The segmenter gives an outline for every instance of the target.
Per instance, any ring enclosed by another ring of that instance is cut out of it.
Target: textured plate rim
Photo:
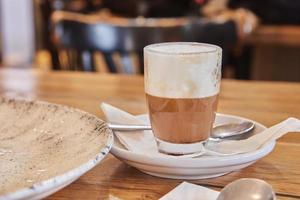
[[[113,144],[114,138],[113,134],[111,130],[107,128],[108,134],[109,134],[105,145],[95,157],[82,164],[77,167],[70,170],[63,174],[58,175],[43,181],[36,183],[29,187],[19,189],[13,192],[5,193],[0,195],[0,200],[16,199],[20,199],[29,198],[37,194],[43,193],[49,190],[53,190],[53,189],[63,185],[69,181],[74,180],[90,170],[98,164],[99,164],[102,159],[109,153],[111,149]],[[38,104],[45,105],[54,105],[64,109],[71,110],[94,117],[98,121],[102,121],[106,123],[105,121],[100,119],[96,116],[87,112],[74,107],[57,104],[44,101],[34,100],[21,99],[17,98],[13,99],[14,98],[10,98],[0,97],[1,101],[14,101],[21,102]]]
[[[253,160],[254,161],[269,154],[274,148],[276,143],[274,141],[264,145],[259,149],[253,152],[242,154],[227,156],[220,161],[220,157],[198,158],[186,158],[166,157],[164,158],[150,155],[146,155],[128,151],[128,150],[113,145],[111,151],[112,154],[117,157],[121,160],[126,160],[137,163],[150,165],[155,166],[173,167],[180,168],[205,168],[210,167],[210,168],[226,166],[232,166],[238,164],[240,164],[241,156],[242,155],[243,162],[248,162]],[[265,129],[267,127],[258,122],[250,119],[234,115],[218,113],[218,116],[228,117],[237,119],[246,120],[250,121],[260,126],[261,128]],[[204,164],[207,162],[214,162],[214,164]],[[225,164],[229,162],[231,164]],[[138,116],[143,116],[142,114]],[[173,163],[176,162],[176,165]]]

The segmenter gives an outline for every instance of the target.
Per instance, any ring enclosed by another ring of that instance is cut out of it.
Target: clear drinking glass
[[[150,120],[154,135],[160,152],[175,155],[188,154],[200,151],[202,147],[202,143],[208,139],[211,133],[217,107],[221,78],[221,67],[222,49],[217,46],[203,43],[181,42],[174,42],[170,43],[162,43],[149,45],[144,48],[144,55],[145,91],[147,99]]]

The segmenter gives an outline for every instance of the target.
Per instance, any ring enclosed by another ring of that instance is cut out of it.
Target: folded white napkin
[[[209,142],[204,146],[202,151],[197,153],[197,157],[198,156],[205,155],[222,156],[231,155],[250,152],[254,151],[258,149],[265,144],[272,141],[276,140],[284,135],[289,132],[300,132],[300,120],[293,118],[289,118],[271,127],[260,133],[248,138],[244,140],[226,140],[219,142]],[[148,155],[167,156],[158,152],[155,140],[152,131],[137,131],[128,133],[115,131],[115,135],[119,140],[128,150]],[[149,124],[149,119],[142,119],[139,117],[130,114],[117,108],[105,103],[101,103],[101,108],[105,115],[108,122],[120,124],[125,124],[138,125]],[[194,158],[196,155],[192,155]]]
[[[152,155],[153,154],[160,154],[157,149],[156,143],[153,135],[152,131],[136,131],[128,133],[127,133],[115,131],[114,132],[116,136],[123,145],[129,150],[133,152],[137,152],[144,153]],[[141,119],[117,108],[103,102],[100,106],[105,115],[107,121],[111,123],[134,125],[142,125],[149,124],[149,120],[147,119]]]
[[[198,199],[205,200],[216,200],[219,194],[219,192],[208,188],[193,184],[187,182],[183,182],[171,191],[159,199],[162,200],[180,200],[184,199],[189,200],[200,200]]]

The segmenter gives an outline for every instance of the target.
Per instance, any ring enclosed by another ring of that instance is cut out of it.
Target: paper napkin
[[[152,131],[136,131],[128,133],[114,131],[114,133],[121,143],[129,150],[133,152],[136,152],[150,154],[159,154],[157,149],[155,140]],[[111,123],[134,125],[144,125],[149,123],[149,120],[145,119],[146,120],[141,120],[141,119],[124,111],[105,103],[102,103],[100,107],[104,113],[107,121]]]
[[[216,200],[219,194],[219,192],[208,188],[193,184],[187,182],[183,182],[171,191],[159,199],[162,200],[184,200],[182,199],[191,200],[200,200],[198,199],[205,200]]]

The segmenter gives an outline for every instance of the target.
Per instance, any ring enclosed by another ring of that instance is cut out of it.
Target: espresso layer
[[[215,114],[217,107],[218,95],[202,98],[167,98],[154,96],[146,94],[149,109],[149,113],[151,121],[151,125],[155,136],[161,140],[173,143],[192,143],[201,141],[206,140],[209,136],[211,132],[213,123],[215,119]]]

